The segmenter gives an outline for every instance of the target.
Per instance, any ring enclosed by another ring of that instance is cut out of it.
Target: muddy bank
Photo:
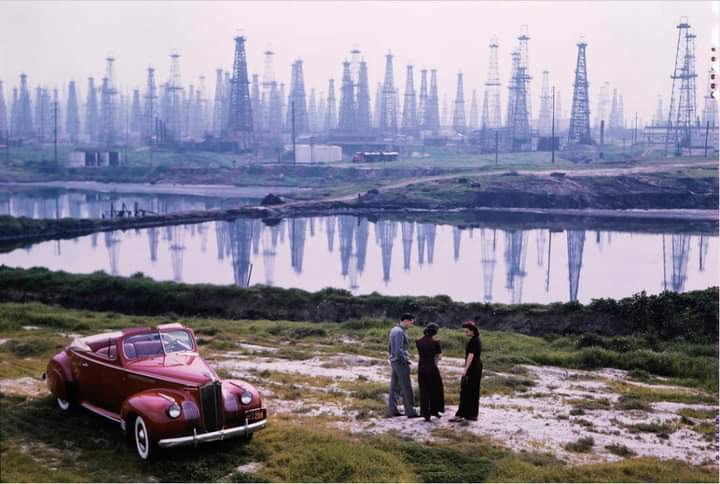
[[[462,176],[447,178],[379,191],[371,191],[359,197],[357,204],[367,208],[421,208],[425,209],[488,208],[590,209],[627,210],[637,209],[718,209],[718,176],[687,177],[664,174],[642,174],[611,176],[571,176],[563,172],[546,175],[522,175],[515,172],[510,172],[502,175],[484,176]]]

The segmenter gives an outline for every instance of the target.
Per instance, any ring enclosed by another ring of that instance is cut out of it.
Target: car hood
[[[196,353],[178,353],[169,355],[147,358],[136,360],[131,362],[126,365],[127,369],[138,372],[161,379],[174,380],[186,385],[200,386],[210,381],[217,379],[217,375],[207,363]]]

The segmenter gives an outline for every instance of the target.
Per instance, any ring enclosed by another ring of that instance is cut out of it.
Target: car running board
[[[87,402],[81,402],[81,406],[94,413],[118,423],[121,423],[120,415],[109,411]]]

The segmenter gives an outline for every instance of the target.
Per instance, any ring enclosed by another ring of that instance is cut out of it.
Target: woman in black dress
[[[424,330],[424,336],[416,340],[416,344],[419,356],[418,375],[419,388],[420,392],[420,405],[421,415],[426,421],[430,421],[430,417],[433,416],[440,418],[440,413],[444,411],[444,391],[442,379],[437,364],[441,354],[441,347],[439,342],[435,339],[439,328],[436,323],[429,323]]]
[[[461,382],[460,399],[460,403],[455,416],[451,421],[456,422],[463,422],[467,420],[477,421],[479,410],[480,383],[482,374],[481,347],[481,343],[478,329],[473,321],[466,321],[462,326],[465,330],[466,336],[470,338],[466,346],[464,371]]]

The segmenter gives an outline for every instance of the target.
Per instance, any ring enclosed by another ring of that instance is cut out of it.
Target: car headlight
[[[174,419],[179,417],[181,414],[181,410],[180,406],[176,403],[172,403],[167,409],[167,414],[169,417]]]
[[[252,399],[252,394],[248,391],[244,391],[246,392],[243,392],[240,398],[240,402],[244,405],[247,405],[251,403]]]

